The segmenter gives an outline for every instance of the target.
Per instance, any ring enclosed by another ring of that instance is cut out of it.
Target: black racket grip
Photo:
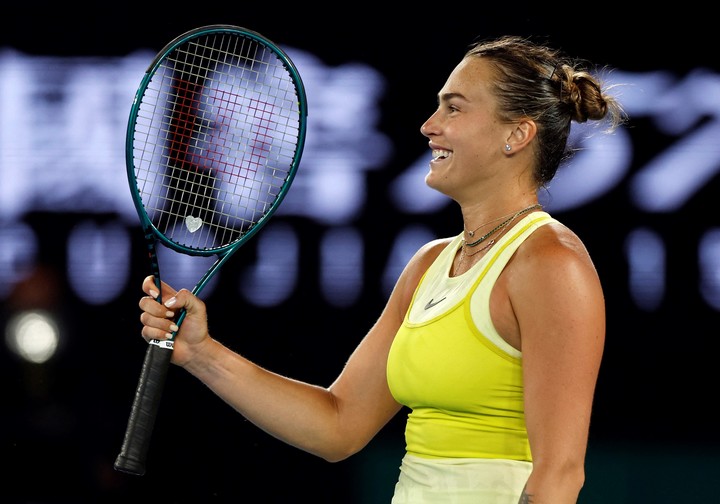
[[[145,356],[135,396],[120,453],[116,459],[114,466],[116,470],[135,475],[145,475],[145,462],[159,405],[172,355],[172,344],[165,347],[154,344],[149,344]]]

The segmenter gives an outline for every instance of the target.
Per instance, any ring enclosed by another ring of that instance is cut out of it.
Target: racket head
[[[226,253],[244,243],[264,225],[285,197],[295,176],[303,152],[307,123],[307,102],[304,86],[296,67],[284,51],[257,32],[233,25],[208,25],[188,31],[167,44],[149,66],[140,84],[131,109],[126,138],[126,159],[128,179],[136,208],[146,235],[151,233],[170,249],[190,255],[213,255]]]

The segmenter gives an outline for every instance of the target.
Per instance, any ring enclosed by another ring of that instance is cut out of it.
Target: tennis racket
[[[268,221],[288,192],[301,158],[306,132],[307,103],[303,83],[293,63],[280,48],[256,32],[232,25],[208,25],[187,32],[174,39],[161,50],[147,69],[138,89],[131,109],[126,138],[126,160],[129,185],[141,223],[154,278],[160,293],[160,272],[156,246],[162,245],[178,253],[194,256],[216,256],[215,261],[192,289],[197,295],[224,263]],[[143,476],[149,444],[173,349],[174,334],[167,341],[152,340],[147,348],[121,450],[114,464],[116,470]],[[179,326],[186,315],[182,311],[175,322]]]

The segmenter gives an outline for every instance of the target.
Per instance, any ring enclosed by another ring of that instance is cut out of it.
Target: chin
[[[426,176],[425,181],[426,185],[430,188],[439,192],[443,194],[448,195],[447,191],[445,188],[445,184],[447,181],[447,179],[440,177],[435,173],[431,170]]]

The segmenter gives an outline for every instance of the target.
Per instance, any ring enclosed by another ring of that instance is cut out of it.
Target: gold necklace
[[[496,243],[496,239],[492,238],[489,242],[471,253],[465,253],[466,246],[463,242],[462,248],[462,252],[463,260],[465,256],[466,257],[471,257],[490,248]],[[503,228],[509,225],[510,221],[507,221],[503,227]]]
[[[499,217],[485,223],[479,226],[474,230],[469,232],[466,228],[465,231],[470,238],[473,238],[478,230],[488,225],[506,218],[511,215],[513,214],[511,213]]]
[[[496,242],[496,239],[492,239],[482,247],[472,253],[466,253],[466,248],[463,243],[462,247],[461,245],[459,260],[458,261],[458,268],[463,264],[466,258],[469,258],[486,250],[493,246]]]
[[[464,251],[464,255],[468,257],[471,257],[481,252],[486,250],[492,246],[496,243],[496,239],[491,239],[488,243],[476,250],[471,253],[465,253]],[[463,246],[463,250],[465,250],[465,246]]]
[[[474,247],[485,241],[488,238],[508,225],[516,218],[536,208],[542,208],[541,204],[534,204],[515,213],[491,230],[473,242],[468,242],[463,239],[463,247]],[[467,232],[470,237],[474,236],[474,232]],[[488,222],[484,225],[490,224]]]

